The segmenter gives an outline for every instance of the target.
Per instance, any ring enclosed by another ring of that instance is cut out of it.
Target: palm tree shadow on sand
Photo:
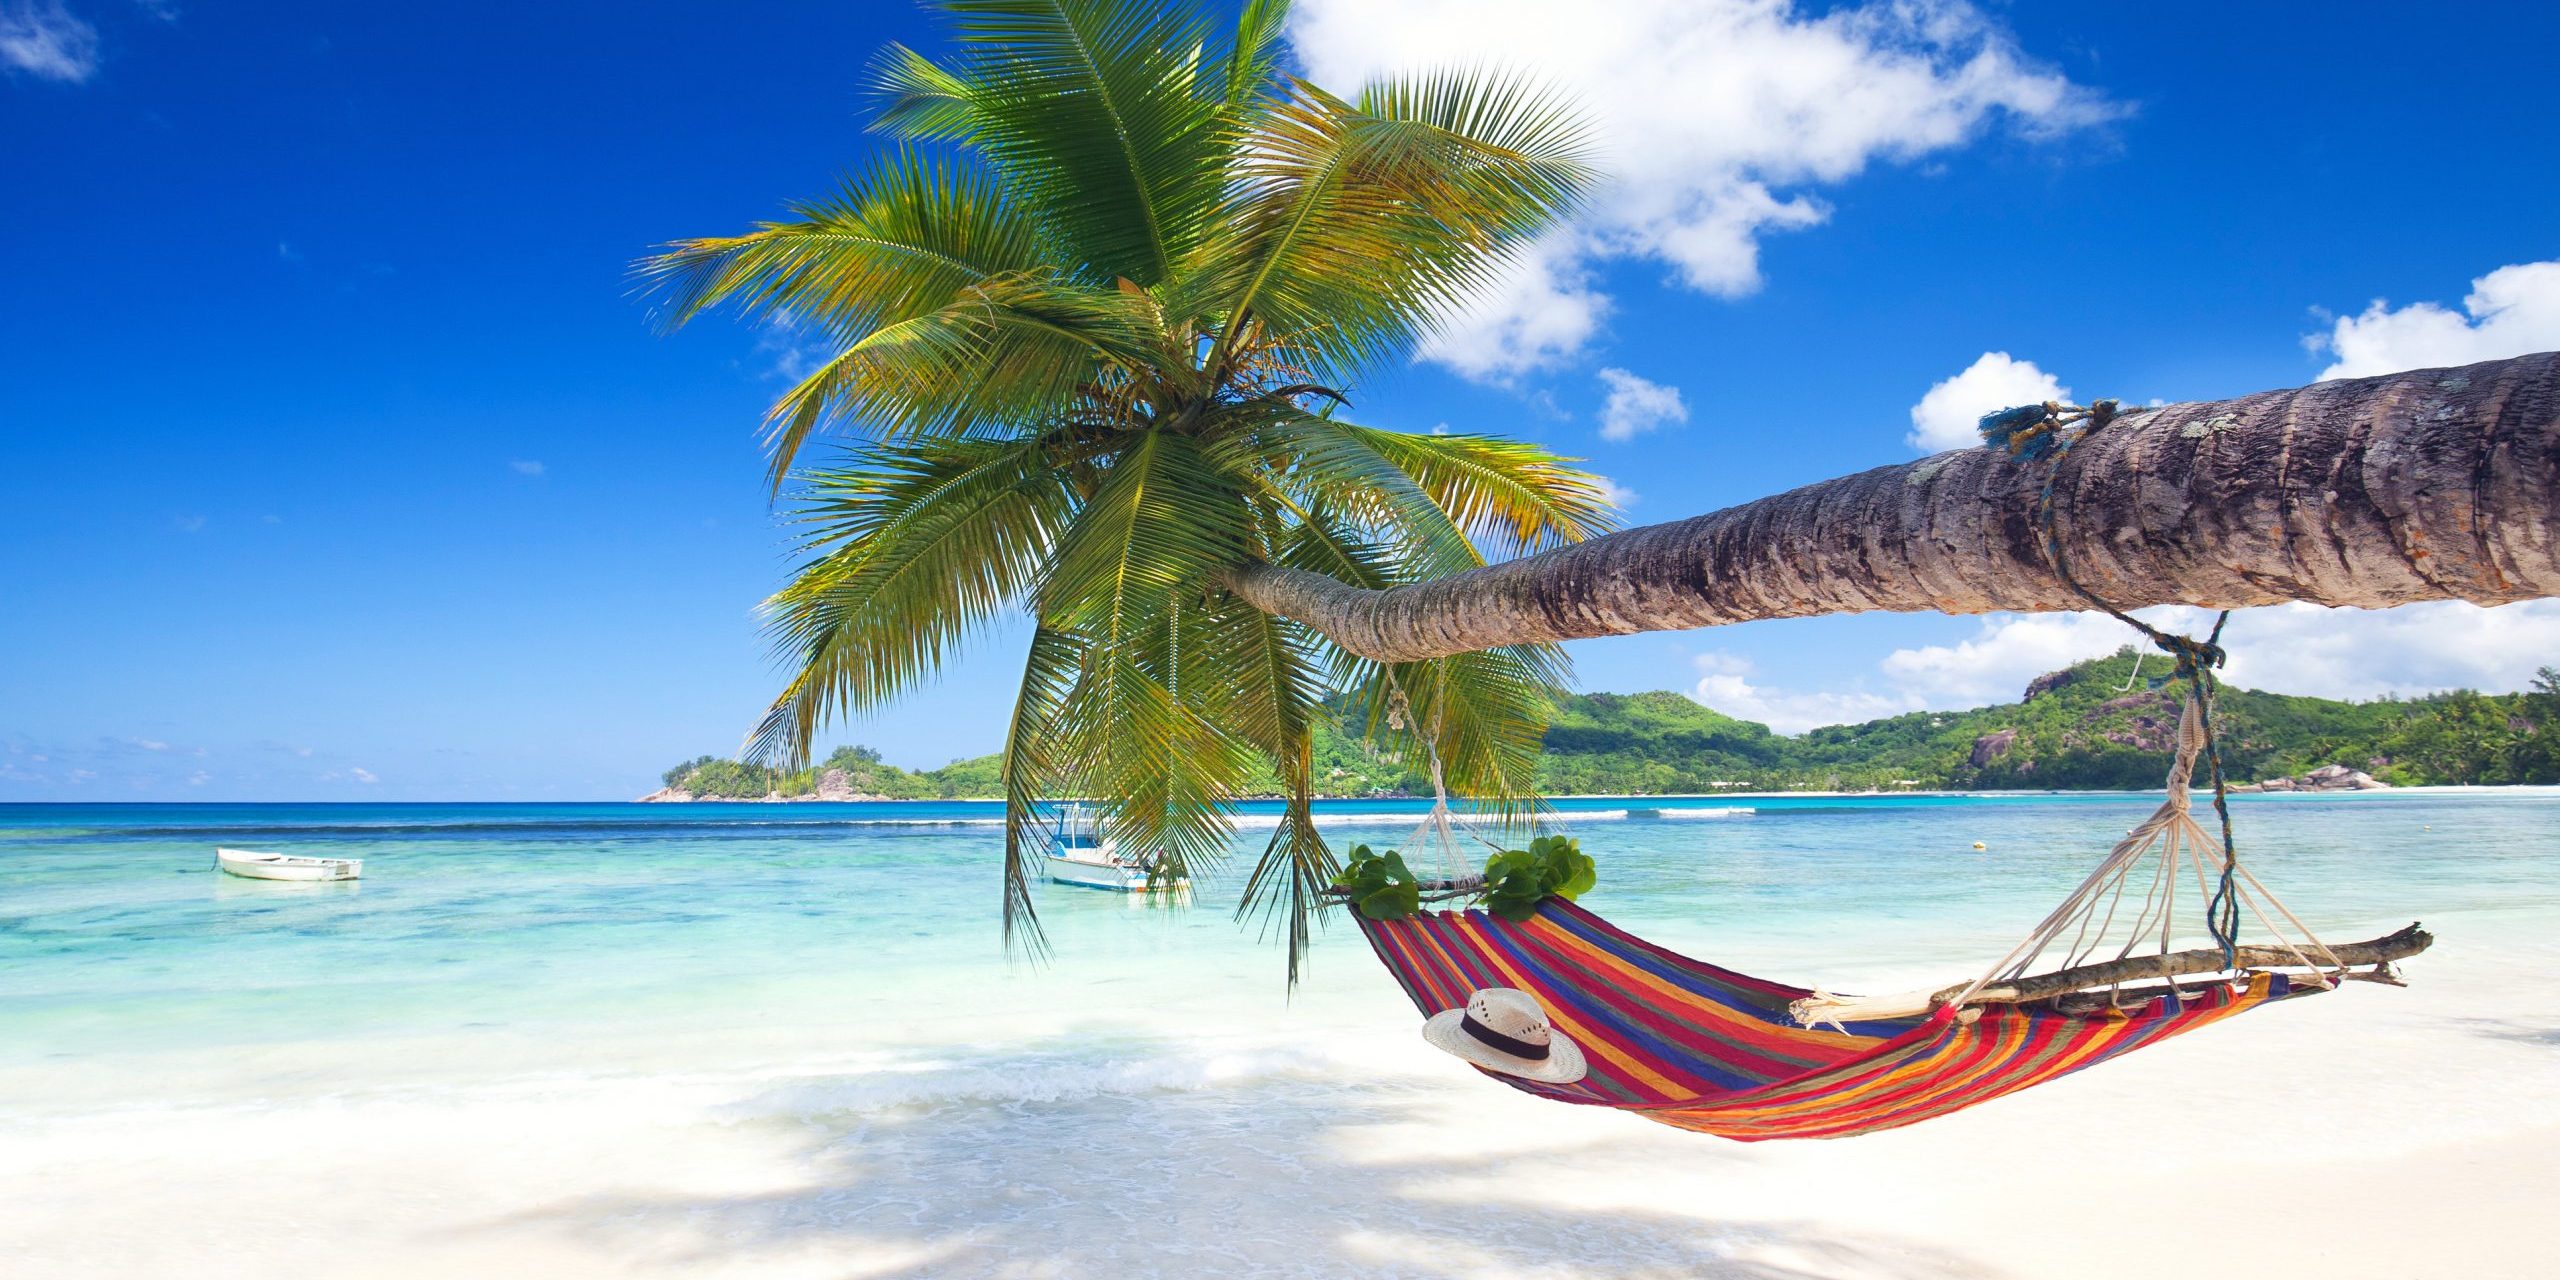
[[[1348,1276],[1425,1280],[1485,1276],[1787,1280],[1849,1276],[1925,1280],[1996,1277],[1982,1262],[1898,1239],[1663,1211],[1597,1208],[1558,1189],[1624,1167],[1623,1130],[1608,1123],[1513,1135],[1489,1133],[1441,1090],[1293,1072],[1210,1083],[1108,1069],[1085,1040],[1072,1052],[1045,1045],[966,1068],[956,1096],[901,1100],[899,1091],[931,1079],[883,1083],[875,1076],[808,1081],[741,1101],[742,1124],[802,1130],[803,1185],[751,1195],[586,1196],[488,1225],[493,1230],[557,1231],[619,1256],[649,1259],[672,1274],[759,1274],[763,1258],[781,1272],[847,1277]],[[1108,1047],[1121,1065],[1179,1061],[1180,1049],[1124,1041]],[[1740,1150],[1698,1141],[1691,1170],[1731,1172]],[[1101,1065],[1099,1091],[1072,1081]]]

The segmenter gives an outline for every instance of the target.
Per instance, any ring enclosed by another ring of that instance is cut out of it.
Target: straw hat
[[[1584,1055],[1575,1042],[1551,1029],[1546,1013],[1534,997],[1515,988],[1497,987],[1474,991],[1465,1007],[1435,1014],[1424,1023],[1423,1038],[1438,1048],[1484,1069],[1550,1084],[1568,1084],[1582,1079],[1588,1070]]]

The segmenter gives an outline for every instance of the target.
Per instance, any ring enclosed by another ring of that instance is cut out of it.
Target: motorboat
[[[1154,879],[1145,865],[1121,857],[1098,812],[1081,805],[1069,804],[1057,810],[1054,820],[1041,828],[1045,837],[1044,861],[1047,878],[1054,883],[1113,892],[1140,893],[1186,889],[1189,879],[1180,876],[1165,880]]]
[[[355,880],[361,875],[362,859],[302,856],[224,848],[216,848],[216,862],[219,870],[230,875],[253,879],[302,882]]]

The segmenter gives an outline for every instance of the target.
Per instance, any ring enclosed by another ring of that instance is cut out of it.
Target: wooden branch
[[[1422,899],[1427,904],[1480,894],[1485,888],[1484,876],[1477,874],[1450,879],[1421,880],[1416,884]],[[1355,890],[1342,886],[1328,885],[1322,891],[1322,896],[1347,902],[1354,896]]]
[[[2225,971],[2226,967],[2220,948],[2206,948],[2090,964],[2029,977],[1976,992],[1966,1003],[2029,1003],[2084,990],[2127,982]],[[2419,954],[2432,945],[2433,937],[2415,922],[2397,933],[2365,942],[2331,946],[2327,952],[2344,966],[2377,965]],[[2235,964],[2240,969],[2301,969],[2302,961],[2290,947],[2252,945],[2236,948]],[[1933,1008],[1961,997],[1969,982],[1949,985],[1928,997]],[[2301,951],[2316,962],[2326,964],[2321,952],[2306,945]]]
[[[2364,608],[2452,598],[2487,605],[2560,595],[2560,352],[2127,412],[2068,451],[2055,482],[2055,531],[2077,580],[2120,608],[2179,603],[2219,609],[2295,601]],[[1352,653],[1383,661],[1410,661],[1512,644],[1711,626],[1757,619],[1878,611],[1961,613],[2074,610],[2089,606],[2050,569],[2035,512],[2051,465],[1977,447],[1831,480],[1703,516],[1630,530],[1431,582],[1369,592],[1321,575],[1256,563],[1229,570],[1222,584],[1254,607],[1310,626]]]
[[[2224,972],[2222,951],[2212,948],[2136,957],[2068,968],[1982,989],[1966,1000],[1966,1005],[2030,1003],[2050,999],[2062,1001],[2079,993],[2129,983],[2156,983],[2180,976]],[[1792,1002],[1788,1011],[1801,1025],[1813,1025],[1916,1016],[1963,997],[1969,980],[1934,991],[1874,996],[1838,996],[1819,994]],[[2396,933],[2368,941],[2329,947],[2328,951],[2341,965],[2377,967],[2423,952],[2433,943],[2432,935],[2415,923]],[[2236,950],[2235,960],[2241,969],[2305,969],[2290,947],[2244,945]],[[2349,980],[2399,983],[2384,972],[2346,974]],[[2321,961],[2321,954],[2306,946],[2303,953]]]

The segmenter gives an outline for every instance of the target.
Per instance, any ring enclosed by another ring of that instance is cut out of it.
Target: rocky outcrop
[[[2148,752],[2167,753],[2174,747],[2178,709],[2173,699],[2165,708],[2156,697],[2144,696],[2102,704],[2101,710],[2132,711],[2122,723],[2101,733],[2106,741]]]
[[[2365,790],[2386,789],[2388,785],[2380,782],[2368,773],[2338,764],[2331,764],[2313,770],[2299,779],[2305,790]]]
[[[637,798],[636,803],[685,803],[694,801],[696,797],[689,791],[677,787],[669,786]]]
[[[2354,791],[2389,789],[2391,785],[2379,781],[2366,772],[2338,764],[2329,764],[2297,777],[2272,779],[2231,788],[2236,791],[2272,793]]]
[[[1971,767],[1979,769],[2006,756],[2018,736],[2018,729],[2005,729],[1976,737],[1969,759]]]
[[[2076,666],[2044,674],[2033,679],[2026,688],[2022,702],[2029,702],[2039,697],[2078,682],[2082,677],[2083,671]]]
[[[820,801],[850,801],[867,798],[856,792],[846,771],[841,769],[827,769],[818,777],[813,799]]]

